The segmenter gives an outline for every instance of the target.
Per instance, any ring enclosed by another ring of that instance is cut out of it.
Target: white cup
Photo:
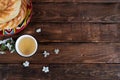
[[[35,54],[37,50],[38,46],[36,39],[30,35],[23,35],[19,37],[16,42],[15,45],[16,50],[18,54],[24,57],[29,57]],[[32,38],[34,40],[35,44],[35,49],[31,54],[27,55],[24,54],[20,51],[18,45],[19,47],[19,42],[24,38]]]

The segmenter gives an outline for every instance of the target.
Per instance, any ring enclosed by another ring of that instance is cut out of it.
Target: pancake
[[[21,0],[0,0],[0,23],[5,23],[11,20],[16,17],[19,13],[21,4]]]
[[[26,15],[27,11],[27,0],[22,0],[21,2],[22,4],[20,8],[20,11],[18,15],[13,19],[5,23],[1,24],[0,25],[0,30],[7,29],[12,29],[18,26],[24,19]]]

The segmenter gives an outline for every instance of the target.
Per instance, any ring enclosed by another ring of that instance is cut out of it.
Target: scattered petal
[[[29,61],[25,61],[23,64],[24,67],[29,67],[29,63],[30,65]]]
[[[54,52],[55,54],[59,54],[60,50],[59,49],[55,49]]]
[[[15,49],[14,49],[9,53],[14,53],[15,51]]]
[[[43,54],[45,58],[50,55],[50,53],[46,51],[44,51]]]
[[[35,30],[37,31],[35,32],[40,33],[41,32],[41,28]]]
[[[49,71],[49,67],[43,66],[43,67],[42,71],[46,73],[50,72]]]

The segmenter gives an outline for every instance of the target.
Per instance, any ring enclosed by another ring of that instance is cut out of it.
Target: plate
[[[13,35],[22,31],[27,25],[30,21],[32,14],[32,1],[30,0],[26,0],[28,1],[27,6],[27,13],[25,18],[17,27],[12,29],[8,29],[0,30],[0,36],[8,36]]]

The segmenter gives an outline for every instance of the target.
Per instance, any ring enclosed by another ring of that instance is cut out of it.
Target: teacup
[[[35,54],[36,50],[37,52],[38,45],[36,40],[33,36],[29,35],[23,35],[19,37],[16,42],[15,45],[16,50],[18,54],[24,57],[29,57]]]

